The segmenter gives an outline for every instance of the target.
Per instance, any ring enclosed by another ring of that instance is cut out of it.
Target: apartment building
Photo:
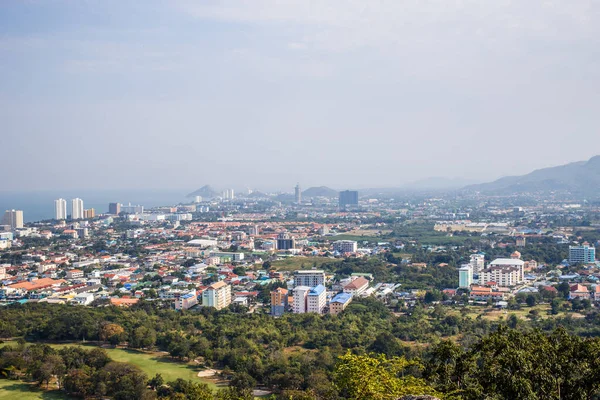
[[[227,284],[223,281],[219,281],[211,285],[206,289],[204,291],[202,295],[202,302],[203,306],[216,308],[218,310],[225,308],[231,304],[232,299],[231,290],[231,286]]]

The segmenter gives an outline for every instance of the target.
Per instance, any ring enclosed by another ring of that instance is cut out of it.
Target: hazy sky
[[[204,185],[264,188],[325,185],[336,187],[393,186],[431,176],[461,177],[484,180],[583,159],[600,153],[600,1],[476,0],[374,0],[370,1],[250,0],[245,1],[1,0],[0,7],[0,147],[3,167],[2,189],[153,188],[195,188]]]

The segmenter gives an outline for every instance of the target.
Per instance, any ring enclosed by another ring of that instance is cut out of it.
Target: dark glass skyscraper
[[[358,191],[357,191],[345,190],[347,191],[343,191],[339,192],[339,206],[340,208],[344,208],[348,206],[358,206]]]

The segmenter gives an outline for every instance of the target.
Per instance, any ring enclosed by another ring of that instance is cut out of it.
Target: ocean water
[[[94,208],[97,214],[107,212],[109,203],[116,202],[124,204],[140,204],[147,208],[161,206],[175,205],[192,201],[185,197],[185,190],[159,190],[94,190],[42,191],[20,192],[0,192],[0,220],[4,214],[4,210],[13,209],[24,210],[24,222],[32,222],[54,218],[54,200],[61,198],[67,199],[67,214],[71,213],[71,204],[70,200],[77,197],[83,200],[85,209]]]

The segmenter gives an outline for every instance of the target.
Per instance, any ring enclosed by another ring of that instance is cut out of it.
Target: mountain
[[[475,181],[461,178],[432,177],[431,177],[419,180],[406,184],[402,186],[403,189],[412,190],[441,190],[458,189],[475,183]]]
[[[206,185],[193,192],[188,194],[186,197],[202,196],[204,198],[211,198],[215,197],[219,195],[219,193],[214,190],[210,185]]]
[[[338,191],[325,186],[318,187],[311,187],[302,192],[303,198],[322,197],[334,198],[338,197],[339,193]]]
[[[574,162],[565,165],[547,168],[539,169],[525,175],[504,177],[492,182],[467,186],[463,190],[470,191],[476,191],[488,194],[515,194],[537,192],[549,192],[553,191],[566,192],[573,194],[584,196],[600,196],[600,156],[596,156],[587,161]]]

